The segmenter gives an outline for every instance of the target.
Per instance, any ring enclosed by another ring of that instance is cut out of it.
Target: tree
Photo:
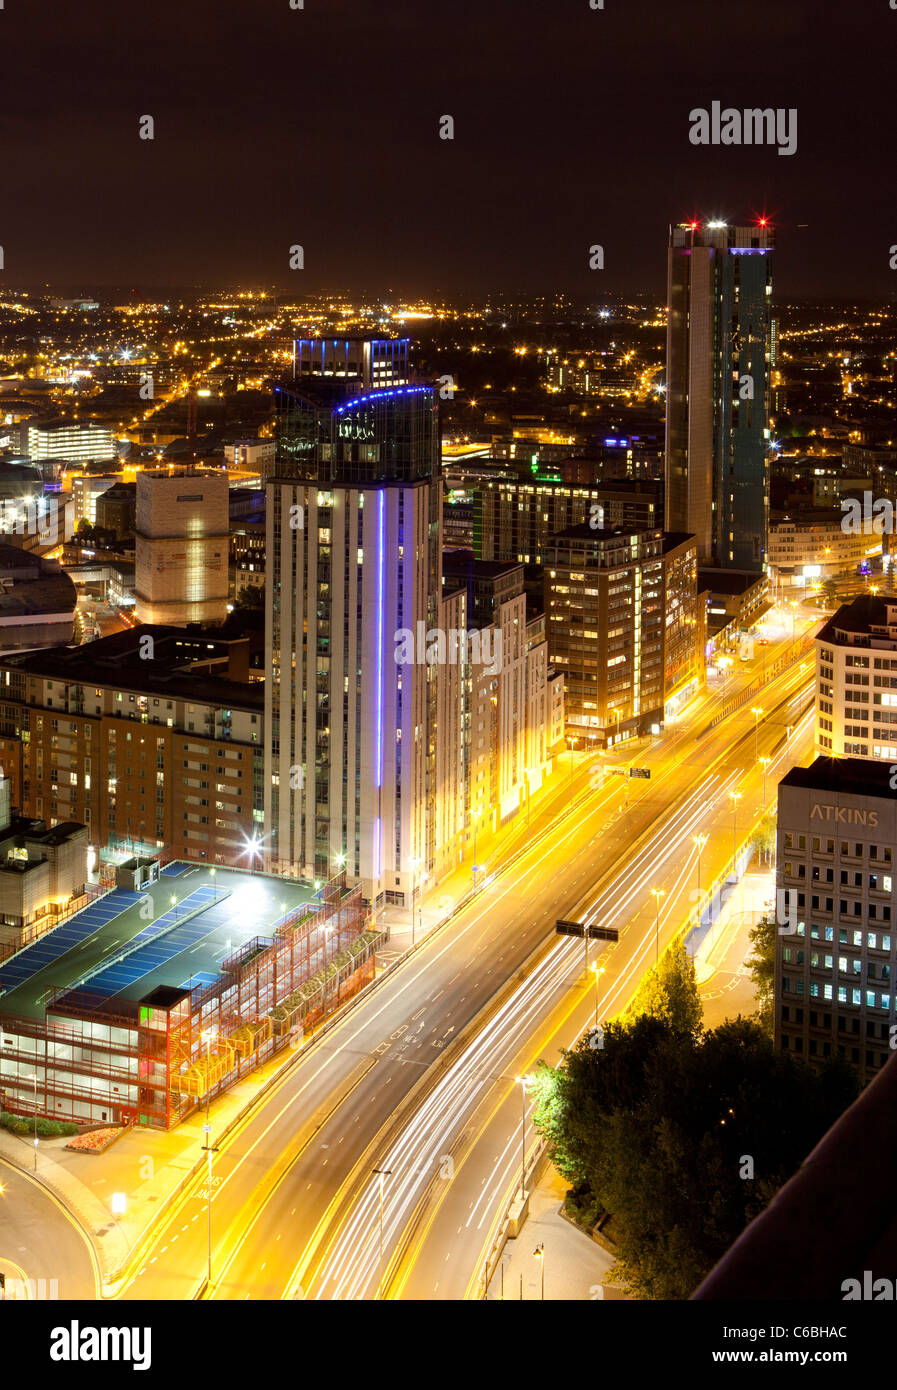
[[[656,965],[644,975],[634,998],[627,1012],[627,1016],[645,1015],[665,1022],[676,1032],[696,1036],[702,1025],[703,1009],[697,987],[694,965],[681,939],[677,939]]]
[[[234,601],[236,607],[247,609],[258,609],[264,607],[265,600],[264,585],[246,585],[237,594]]]
[[[658,1018],[643,1013],[630,1021],[609,1024],[597,1049],[587,1036],[553,1068],[541,1066],[536,1077],[536,1126],[547,1139],[555,1166],[574,1187],[569,1199],[582,1219],[592,1223],[609,1212],[618,1255],[616,1273],[638,1296],[651,1299],[686,1299],[754,1216],[762,1210],[857,1093],[857,1077],[840,1063],[820,1074],[776,1050],[755,1021],[739,1018],[708,1032],[678,1030]]]
[[[777,927],[775,920],[764,918],[749,930],[749,939],[754,952],[746,962],[755,987],[757,1003],[757,1019],[764,1032],[771,1037],[774,1023],[774,993],[775,951]]]
[[[769,861],[775,847],[776,831],[775,816],[771,813],[767,813],[763,817],[756,828],[751,838],[751,844],[754,854],[761,858],[765,858]]]
[[[837,602],[837,585],[834,577],[828,577],[823,581],[822,588],[822,592],[826,605],[833,608]]]

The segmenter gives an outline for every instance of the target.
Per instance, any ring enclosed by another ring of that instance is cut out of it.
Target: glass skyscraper
[[[763,219],[753,226],[731,226],[720,222],[684,223],[671,229],[668,262],[667,406],[666,423],[666,529],[697,536],[699,564],[760,573],[765,569],[768,527],[768,471],[770,384],[772,338],[770,314],[772,230]]]

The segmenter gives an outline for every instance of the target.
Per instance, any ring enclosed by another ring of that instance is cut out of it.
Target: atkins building
[[[894,979],[897,966],[897,939],[895,935],[893,858],[897,839],[897,792],[892,788],[890,766],[864,759],[819,757],[810,768],[794,768],[778,785],[777,920],[775,975],[775,1040],[778,1047],[816,1065],[835,1055],[855,1065],[863,1082],[871,1078],[890,1057],[889,1039],[895,1013]]]

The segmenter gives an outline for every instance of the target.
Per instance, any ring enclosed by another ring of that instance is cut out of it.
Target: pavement
[[[508,1240],[487,1291],[487,1300],[540,1300],[542,1296],[540,1259],[533,1253],[540,1245],[544,1248],[545,1300],[577,1301],[626,1298],[618,1286],[609,1283],[609,1274],[616,1258],[561,1214],[568,1184],[549,1164],[545,1173],[529,1197],[529,1217],[517,1238]]]

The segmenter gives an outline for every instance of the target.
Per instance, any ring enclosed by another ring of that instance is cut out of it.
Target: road
[[[79,1225],[57,1199],[25,1172],[0,1157],[0,1271],[6,1275],[6,1297],[20,1296],[86,1300],[99,1297],[99,1271],[92,1247]],[[14,1281],[21,1285],[17,1291]]]
[[[698,899],[696,834],[709,835],[703,850],[704,889],[730,871],[733,859],[733,791],[743,820],[739,848],[763,812],[763,768],[755,764],[753,721],[714,772],[704,773],[701,748],[684,739],[680,753],[686,770],[694,763],[691,791],[599,891],[581,906],[582,918],[620,929],[619,944],[601,949],[599,979],[585,973],[583,943],[560,938],[455,1061],[450,1072],[427,1093],[375,1153],[373,1162],[391,1175],[384,1182],[384,1297],[433,1300],[474,1296],[498,1226],[520,1181],[523,1150],[534,1151],[530,1100],[522,1126],[522,1089],[518,1082],[542,1059],[553,1065],[585,1028],[618,1015],[628,1005],[660,948],[693,920]],[[307,1297],[375,1298],[380,1287],[378,1182],[365,1173],[345,1201],[342,1222],[303,1288]],[[760,756],[770,758],[765,777],[767,798],[787,768],[812,755],[813,715],[810,710],[785,744],[780,720],[792,699],[788,693],[777,711],[767,699],[770,721],[760,724],[756,741]]]
[[[409,1099],[433,1090],[444,1069],[439,1063],[447,1048],[553,936],[554,920],[580,912],[612,864],[618,874],[628,869],[641,838],[676,815],[687,826],[710,796],[722,797],[733,775],[712,768],[741,745],[741,768],[749,763],[743,745],[754,740],[754,718],[747,706],[713,729],[708,724],[722,703],[714,696],[700,702],[675,739],[655,742],[638,760],[653,771],[650,782],[592,775],[560,826],[544,836],[537,831],[512,868],[494,877],[446,929],[427,939],[398,971],[367,993],[332,1030],[295,1064],[215,1156],[213,1166],[213,1297],[230,1299],[283,1297],[301,1286],[307,1296],[315,1290],[330,1244],[351,1211],[355,1189],[368,1180],[375,1137]],[[191,1298],[204,1279],[207,1257],[204,1191],[198,1185],[163,1223],[123,1293],[128,1298]],[[794,664],[764,690],[769,736],[784,738],[789,700],[808,677]],[[661,944],[674,929],[669,909],[661,917]],[[725,698],[730,705],[740,683],[730,677]]]

